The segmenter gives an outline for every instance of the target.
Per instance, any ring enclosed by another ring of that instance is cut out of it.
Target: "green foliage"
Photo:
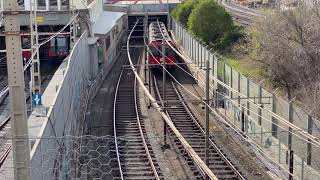
[[[240,28],[236,27],[233,23],[231,16],[226,12],[224,8],[219,5],[216,0],[204,0],[197,4],[193,10],[189,17],[188,24],[189,30],[198,37],[202,39],[206,43],[212,44],[213,48],[221,51],[225,50],[229,47],[235,42],[239,40],[243,35]]]
[[[186,27],[188,26],[188,20],[189,16],[194,8],[198,3],[200,1],[196,0],[188,0],[184,1],[180,4],[172,11],[171,15],[179,22]]]

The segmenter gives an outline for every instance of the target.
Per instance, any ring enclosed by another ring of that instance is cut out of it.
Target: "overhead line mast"
[[[31,80],[32,84],[32,92],[33,94],[37,93],[41,94],[41,81],[40,66],[39,47],[39,38],[38,31],[37,12],[37,0],[30,0],[30,26],[31,40],[31,44],[32,54],[36,53],[32,60]]]
[[[8,79],[11,111],[12,133],[13,156],[14,170],[14,178],[17,180],[30,180],[30,148],[28,136],[28,129],[26,117],[26,107],[24,79],[21,46],[20,26],[19,11],[16,0],[5,0],[4,3],[5,27],[6,40]]]

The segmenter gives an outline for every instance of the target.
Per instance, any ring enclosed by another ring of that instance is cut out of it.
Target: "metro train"
[[[67,34],[62,34],[57,36],[40,48],[40,53],[41,59],[46,60],[52,61],[57,60],[62,60],[69,55],[69,35]],[[30,49],[30,37],[28,36],[23,36],[21,37],[22,41],[22,46],[25,48]],[[30,51],[23,51],[22,54],[23,59],[28,60],[31,56],[31,55]]]
[[[164,36],[170,44],[170,45],[174,47],[174,44],[170,37],[168,32],[165,26],[162,22],[151,22],[149,26],[149,33],[148,46],[150,50],[148,58],[148,64],[151,65],[157,65],[155,64],[163,63],[162,46],[162,39],[163,39],[162,33],[163,33]],[[171,48],[165,40],[165,53],[166,55],[165,62],[168,68],[171,68],[173,64],[177,62],[176,54]],[[161,66],[150,66],[150,68],[161,68]],[[160,32],[159,23],[161,28],[162,32],[161,31]]]

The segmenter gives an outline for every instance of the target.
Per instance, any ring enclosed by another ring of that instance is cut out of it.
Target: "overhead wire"
[[[274,113],[269,110],[259,106],[253,101],[249,99],[245,95],[230,87],[226,84],[218,79],[217,77],[211,76],[212,78],[222,86],[240,96],[246,98],[246,101],[252,104],[258,108],[265,111],[273,117],[277,119],[281,122],[297,131],[300,135],[304,136],[307,139],[313,141],[314,144],[317,144],[317,147],[320,147],[320,143],[317,138],[302,130],[298,127],[292,123],[288,121],[280,116]],[[165,37],[164,38],[165,40],[172,49],[173,50],[181,57],[185,60],[187,61],[191,61],[190,60],[175,49],[168,41]],[[160,31],[162,34],[162,36],[164,36],[162,31],[161,29]],[[300,130],[298,131],[296,130]],[[159,24],[159,21],[158,22]]]
[[[135,27],[139,21],[137,21],[134,27],[131,31],[128,37],[127,44],[127,50],[128,58],[130,63],[130,67],[131,67],[138,81],[139,85],[145,93],[148,98],[151,102],[152,106],[157,110],[166,122],[168,126],[169,126],[180,141],[183,146],[197,165],[212,179],[217,180],[217,178],[212,172],[210,169],[203,161],[198,155],[184,138],[181,133],[177,130],[175,126],[171,120],[167,115],[165,112],[163,112],[161,108],[145,86],[138,73],[133,63],[132,62],[130,52],[130,45],[129,47],[130,42],[130,38],[132,34]]]
[[[247,108],[246,106],[242,105],[239,106],[242,107],[246,110],[251,112],[259,117],[260,117],[265,120],[272,123],[273,124],[281,128],[282,129],[286,130],[287,129],[275,123],[270,120],[265,118],[266,117],[261,116],[252,110]],[[180,83],[167,71],[171,77],[173,77],[174,80],[189,93],[193,96],[197,98],[199,100],[203,101],[203,103],[205,103],[206,102],[201,99],[203,98],[199,97],[186,88]],[[227,97],[223,94],[218,92],[216,92],[223,96],[227,99],[230,99],[233,104],[235,104],[235,101],[230,98],[231,97]],[[292,134],[296,135],[299,138],[305,141],[305,142],[309,142],[309,139],[305,139],[302,137],[294,133]],[[317,144],[311,143],[312,144],[318,147],[320,147]],[[182,67],[178,66],[176,63],[172,63],[175,64],[177,66],[181,68]],[[295,130],[298,131],[303,131],[302,129],[300,130]],[[210,108],[213,108],[209,105],[206,106],[210,106]],[[189,72],[188,75],[191,75]],[[161,62],[160,65],[162,66]],[[203,80],[202,82],[204,83]],[[248,113],[247,115],[249,116]],[[210,109],[212,110],[214,109]],[[213,91],[212,92],[213,94]]]
[[[206,104],[206,106],[209,106],[210,110],[215,113],[215,115],[219,116],[220,118],[219,120],[226,124],[228,126],[232,128],[233,130],[250,144],[257,148],[259,152],[269,159],[271,161],[276,164],[278,163],[273,160],[273,159],[269,157],[270,155],[265,152],[264,151],[260,146],[260,145],[255,142],[252,139],[245,136],[231,125],[231,124],[226,121],[218,114],[216,114],[214,110],[210,105]],[[165,69],[166,71],[174,80],[176,82],[189,93],[193,96],[203,101],[204,104],[206,102],[204,101],[196,95],[194,94],[185,87],[176,79],[172,76],[170,72]],[[144,39],[145,45],[146,45],[149,52],[154,59],[156,59],[153,55],[151,51],[147,45],[146,44],[145,40]],[[291,173],[287,171],[287,169],[280,165],[279,165],[283,170],[290,174]],[[160,62],[156,60],[159,64],[161,66],[163,66]],[[178,65],[174,63],[176,66]],[[167,42],[168,44],[170,43],[168,42]]]

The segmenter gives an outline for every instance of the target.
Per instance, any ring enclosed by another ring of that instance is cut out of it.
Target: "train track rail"
[[[114,126],[115,146],[119,165],[120,173],[122,179],[163,179],[160,169],[151,146],[148,140],[143,120],[141,118],[137,84],[135,76],[131,68],[128,67],[123,69],[119,78],[116,90],[114,104]]]
[[[2,166],[5,160],[9,154],[12,148],[12,145],[11,140],[9,140],[11,126],[10,117],[7,118],[7,119],[0,124],[0,141],[2,145],[1,147],[0,145],[0,167]]]
[[[10,139],[11,131],[11,124],[10,119],[11,121],[11,115],[10,115],[2,121],[0,121],[0,167],[0,169],[10,152],[12,148],[12,140]],[[1,96],[0,99],[0,112],[9,111],[9,106],[8,95],[6,95],[1,100]],[[45,88],[46,87],[51,79],[56,69],[55,68],[52,70],[44,76],[43,76],[42,80],[42,84]],[[29,86],[26,86],[25,93],[26,91],[26,102],[30,101],[29,90]],[[26,82],[27,84],[29,81],[26,77]],[[7,79],[7,75],[3,75],[5,76],[3,77]]]
[[[169,80],[166,84],[166,96],[167,102],[166,109],[167,113],[176,127],[183,136],[195,151],[199,155],[204,162],[205,160],[205,134],[204,129],[197,119],[188,107],[188,105],[184,102],[182,97],[178,89],[176,88],[174,83]],[[222,150],[218,147],[212,137],[209,140],[210,145],[209,150],[209,167],[218,179],[245,179],[242,174],[232,163],[226,156]],[[194,174],[197,179],[203,179],[204,175],[197,167],[181,144],[177,137],[172,133],[171,128],[168,132],[170,137],[172,137],[176,145],[180,152],[185,158]],[[160,77],[154,76],[154,89],[156,96],[157,101],[163,102],[162,81]]]
[[[257,18],[259,18],[263,16],[257,11],[253,9],[251,9],[247,7],[236,4],[234,1],[230,0],[221,0],[220,2],[222,6],[224,6],[226,10],[230,13],[234,20],[235,21],[244,26],[251,26]]]

